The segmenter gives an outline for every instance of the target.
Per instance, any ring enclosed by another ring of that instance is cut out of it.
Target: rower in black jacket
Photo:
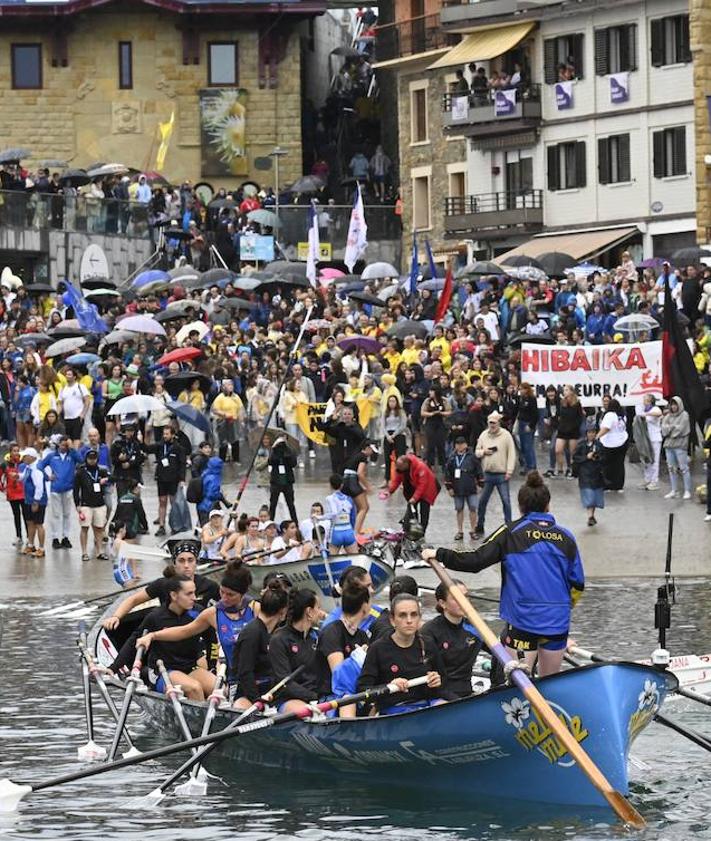
[[[159,443],[145,446],[145,451],[156,455],[156,467],[155,476],[157,483],[159,502],[159,509],[158,514],[159,526],[155,536],[162,536],[166,534],[165,527],[168,499],[172,504],[177,491],[179,484],[185,481],[186,463],[186,454],[176,437],[174,430],[169,425],[163,428],[163,440]]]

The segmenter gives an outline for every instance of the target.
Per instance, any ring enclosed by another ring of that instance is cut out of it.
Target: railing
[[[445,32],[441,29],[439,13],[411,18],[404,21],[384,24],[375,28],[376,34],[376,52],[377,60],[381,61],[413,55],[450,46],[457,42],[459,37]]]
[[[527,209],[543,209],[543,190],[528,190],[526,191],[508,191],[485,194],[449,197],[445,197],[445,216],[464,215]]]
[[[334,251],[345,249],[352,205],[320,205],[318,211],[318,222],[321,242],[329,242]],[[395,207],[391,205],[365,205],[364,210],[365,219],[368,226],[368,238],[370,242],[381,241],[399,241],[402,236],[401,217],[395,213]],[[308,238],[309,216],[309,207],[304,205],[280,205],[279,214],[280,225],[279,232],[279,242],[284,248],[295,246],[300,242],[306,242]]]
[[[467,94],[461,93],[451,92],[443,94],[442,99],[442,111],[447,112],[451,112],[453,107],[453,100],[463,97],[468,97],[468,108],[490,108],[494,105],[495,95],[495,89],[488,89],[479,91],[471,91]],[[516,90],[516,102],[531,102],[540,103],[541,99],[541,85],[537,83],[515,88],[508,88]]]

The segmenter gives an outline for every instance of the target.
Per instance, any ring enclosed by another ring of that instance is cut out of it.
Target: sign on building
[[[240,244],[240,260],[245,261],[261,261],[270,262],[274,260],[274,237],[270,236],[248,233],[240,235],[239,246]]]
[[[609,75],[610,89],[610,99],[611,103],[615,104],[626,103],[629,99],[629,75],[628,71]]]
[[[555,84],[555,93],[557,110],[567,110],[573,107],[573,81],[563,81]]]
[[[515,112],[516,106],[516,89],[505,89],[495,91],[494,108],[496,118],[510,116]]]

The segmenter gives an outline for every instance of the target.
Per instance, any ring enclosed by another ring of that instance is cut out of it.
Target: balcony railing
[[[444,0],[441,16],[443,26],[456,26],[466,22],[488,17],[503,17],[507,15],[511,15],[517,11],[519,4],[519,0],[474,0]]]
[[[475,124],[524,119],[530,121],[541,120],[541,84],[529,84],[524,87],[492,90],[471,91],[467,94],[447,93],[442,96],[443,125],[446,129],[469,124]]]
[[[404,21],[386,24],[376,27],[376,55],[378,61],[382,61],[414,55],[451,46],[459,40],[459,36],[446,33],[441,29],[439,13],[411,18]]]
[[[449,232],[473,231],[491,229],[503,229],[518,228],[531,229],[541,227],[543,222],[543,190],[527,190],[525,191],[509,191],[475,195],[449,197],[445,198],[445,229]]]

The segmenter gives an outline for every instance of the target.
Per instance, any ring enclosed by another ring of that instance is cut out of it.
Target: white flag
[[[317,266],[320,256],[320,242],[318,224],[318,214],[312,201],[309,213],[308,248],[306,275],[314,288],[317,288]]]
[[[357,183],[353,206],[350,219],[346,247],[344,257],[344,261],[348,268],[352,273],[355,262],[364,254],[367,247],[367,225],[365,220],[363,203],[361,191],[359,183]]]

